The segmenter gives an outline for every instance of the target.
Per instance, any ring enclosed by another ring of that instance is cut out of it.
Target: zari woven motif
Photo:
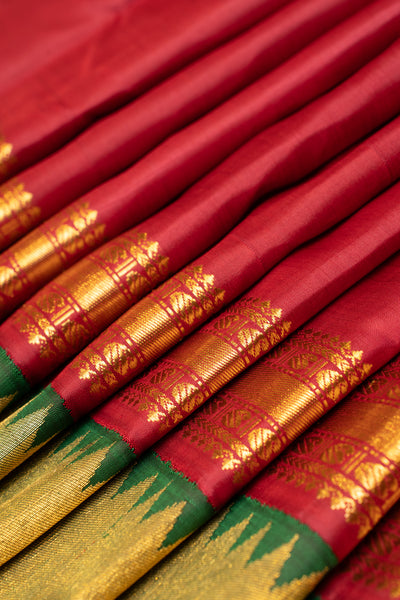
[[[400,465],[398,428],[400,332],[400,6],[397,0],[176,0],[97,0],[39,0],[34,11],[26,0],[0,1],[0,53],[6,64],[0,75],[0,594],[1,600],[230,599],[388,600],[399,596],[399,539]],[[25,47],[14,44],[16,30]]]

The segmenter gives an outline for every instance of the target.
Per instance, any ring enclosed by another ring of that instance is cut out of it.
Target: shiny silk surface
[[[128,166],[170,135],[232,96],[227,104],[200,121],[191,131],[192,141],[195,132],[208,132],[215,162],[222,159],[265,126],[285,116],[355,71],[368,59],[377,54],[394,41],[399,26],[400,10],[396,0],[389,0],[369,6],[334,28],[335,20],[339,21],[358,8],[359,3],[334,0],[322,4],[316,0],[297,0],[231,41],[191,64],[122,109],[102,119],[56,153],[21,173],[3,187],[2,195],[7,201],[0,217],[1,232],[0,247],[4,248],[77,197]],[[23,202],[15,197],[14,186],[22,186],[29,198]],[[287,63],[250,85],[256,79],[289,57]],[[310,44],[314,38],[325,32],[328,27],[329,32]],[[223,133],[229,129],[229,137],[223,140]],[[289,35],[290,45],[284,43]]]
[[[193,204],[205,196],[223,195],[249,207],[265,194],[294,183],[396,115],[400,107],[400,76],[396,67],[400,56],[400,41],[395,43],[340,85],[284,120],[264,130],[246,143],[186,192],[191,195]],[[3,253],[0,260],[0,297],[3,301],[3,317],[8,314],[49,280],[100,244],[143,219],[164,205],[213,165],[208,135],[200,136],[200,145],[194,143],[189,127],[168,139],[130,169],[87,194],[58,213]],[[347,127],[350,118],[353,126]]]
[[[217,198],[212,202],[207,198],[193,206],[190,196],[184,196],[133,230],[111,241],[48,284],[0,327],[0,344],[21,374],[14,383],[9,374],[5,389],[0,386],[0,395],[21,397],[26,390],[26,386],[21,386],[21,375],[30,387],[38,383],[71,356],[80,350],[108,325],[155,286],[217,240],[233,220],[235,211],[240,211],[239,203]],[[248,243],[250,229],[254,237],[261,224],[262,237],[258,236],[255,246],[266,270],[274,265],[290,251],[346,216],[389,184],[400,175],[400,163],[397,159],[400,148],[400,121],[396,119],[299,186],[270,199],[250,217],[252,225],[244,230],[242,224],[233,231],[234,239]],[[362,174],[362,186],[358,181]]]
[[[137,0],[126,2],[115,12],[112,19],[61,56],[57,56],[37,71],[18,82],[7,91],[7,96],[0,108],[0,128],[6,140],[12,140],[13,151],[7,162],[8,174],[39,160],[63,144],[98,117],[122,105],[216,46],[238,34],[278,8],[286,4],[287,0],[251,0],[245,4],[240,0],[222,0],[217,3],[206,0],[177,0],[171,6],[160,0]],[[12,154],[18,159],[12,162]]]
[[[113,598],[172,550],[285,448],[292,440],[334,406],[400,348],[400,334],[391,309],[400,263],[397,256],[348,292],[229,387],[157,447],[154,454],[146,455],[132,473],[94,498],[89,512],[83,507],[83,519],[78,511],[60,526],[54,535],[43,538],[36,548],[35,561],[29,556],[18,558],[5,567],[4,575],[13,581],[19,569],[25,570],[37,560],[52,572],[52,561],[62,561],[73,532],[80,540],[74,552],[85,553],[75,574],[79,583],[71,596],[76,599],[92,573],[93,580],[86,589],[104,589],[106,598]],[[227,528],[237,527],[225,544],[214,549],[212,543],[202,544],[193,555],[190,544],[177,558],[183,573],[191,571],[185,563],[202,553],[205,558],[199,579],[193,578],[192,591],[198,588],[200,595],[214,586],[228,599],[231,588],[226,576],[218,577],[218,572],[227,573],[222,557],[232,561],[229,549],[233,544],[239,548],[250,534],[243,529],[257,510],[262,514],[251,525],[267,534],[267,524],[282,538],[289,536],[287,548],[271,539],[277,555],[276,560],[262,563],[258,576],[265,578],[263,584],[272,587],[288,561],[292,558],[292,567],[284,572],[284,590],[275,590],[276,598],[304,598],[326,571],[345,555],[398,498],[398,444],[387,436],[397,418],[397,404],[392,392],[398,388],[398,372],[395,364],[379,374],[279,458],[252,486],[238,503],[248,505],[232,518],[243,522],[242,528],[231,522]],[[49,463],[35,465],[12,484],[2,508],[7,517],[3,529],[3,547],[17,546],[19,514],[28,517],[32,528],[42,498],[46,497],[47,514],[61,510],[48,494],[50,489],[57,489],[57,496],[79,476],[81,489],[96,488],[106,472],[106,452],[113,452],[113,447],[98,443],[82,428],[52,450]],[[146,580],[133,593],[139,597],[152,598],[160,586],[165,597],[187,597],[188,587],[183,587],[180,595],[175,576],[169,577],[167,563],[149,584],[150,590],[146,591]],[[372,319],[376,313],[385,315],[375,333],[373,342],[353,311],[354,303],[368,311]],[[299,556],[310,543],[321,552],[318,568],[311,563],[313,572],[304,577],[309,565],[299,564]],[[327,486],[313,486],[313,462],[321,478],[321,463],[338,474],[334,480],[326,473]],[[118,514],[122,521],[112,534],[112,543],[100,541]],[[48,599],[65,580],[61,577],[42,591]],[[282,486],[293,486],[292,494],[278,494],[277,476]],[[88,526],[82,540],[78,532],[87,519],[93,519],[94,528]],[[244,571],[235,586],[253,585]],[[119,560],[125,565],[118,585],[115,579]],[[267,535],[260,557],[272,549]],[[349,411],[360,425],[356,432],[348,417]],[[370,444],[370,457],[365,462],[356,445],[363,453]],[[378,303],[374,292],[378,288],[385,291]],[[256,599],[261,586],[248,589]],[[128,527],[135,529],[135,537],[125,536]],[[241,548],[244,570],[248,550]],[[57,462],[65,467],[63,475],[54,467]],[[92,566],[97,562],[102,565],[101,572]],[[347,453],[349,463],[343,463],[343,453]],[[314,441],[319,436],[326,441],[322,444]],[[293,558],[294,544],[301,539]],[[347,497],[354,498],[353,503],[345,502]],[[282,521],[287,530],[283,536]],[[361,421],[360,414],[369,415]],[[270,571],[271,564],[278,572]]]
[[[1,25],[0,46],[0,55],[4,58],[0,75],[0,88],[3,95],[8,87],[14,86],[30,73],[41,68],[57,56],[64,56],[78,44],[89,38],[92,33],[97,31],[114,20],[114,12],[122,7],[124,0],[101,0],[96,3],[96,11],[91,10],[92,6],[91,0],[75,0],[65,3],[61,0],[43,0],[35,5],[35,11],[31,12],[31,6],[28,0],[16,0],[12,2],[2,2],[0,6],[0,21]],[[44,51],[44,45],[51,49],[51,53]],[[17,41],[23,39],[23,44]]]
[[[0,1],[0,183],[0,600],[152,600],[157,599],[386,600],[400,596],[398,560],[400,483],[399,397],[400,381],[400,6],[398,0],[170,0],[101,0],[97,3],[38,0],[34,10],[26,0]]]
[[[32,495],[22,512],[29,511],[31,528],[15,539],[10,549],[10,538],[20,526],[18,516],[8,516],[3,539],[3,560],[20,549],[56,522],[110,477],[193,412],[224,385],[263,355],[319,309],[365,273],[366,265],[379,264],[391,246],[386,237],[372,249],[373,238],[367,240],[360,231],[370,219],[376,222],[380,201],[388,206],[386,198],[390,191],[381,197],[340,227],[330,235],[289,257],[240,300],[163,359],[94,414],[94,420],[84,424],[66,445],[69,453],[80,438],[79,446],[84,449],[78,465],[74,459],[75,476],[72,480],[64,472],[63,454],[56,455],[54,475],[51,467],[45,477],[30,487]],[[84,397],[92,404],[118,387],[124,375],[121,366],[137,370],[137,363],[115,362],[111,370],[112,346],[107,332],[105,339],[109,362],[100,377],[92,375],[100,361],[96,362],[100,345],[90,346],[39,395],[5,421],[1,428],[2,472],[3,476],[36,451],[55,434],[70,423],[70,415],[82,414]],[[326,335],[305,337],[304,346],[315,344],[315,354],[320,343],[320,359],[324,365],[330,352],[329,366],[317,374],[313,363],[310,373],[317,394],[318,386],[328,385],[330,392],[319,409],[312,407],[309,415],[297,426],[286,424],[286,441],[276,445],[276,451],[280,450],[306,426],[321,415],[367,376],[373,366],[370,362],[364,364],[363,353],[346,341],[339,355],[335,354],[336,343],[333,332],[326,347]],[[235,492],[235,485],[244,485],[266,462],[263,444],[269,438],[254,425],[254,431],[249,434],[247,452],[254,453],[255,470],[249,470],[232,454],[232,471],[216,491],[210,468],[205,466],[198,457],[191,457],[190,444],[184,453],[189,462],[181,464],[173,450],[165,459],[191,479],[200,477],[198,484],[213,506],[219,507]],[[398,256],[394,262],[360,286],[362,291],[358,302],[365,301],[376,280],[383,287],[386,271],[397,273]],[[85,450],[87,444],[106,453],[88,482],[87,469],[92,470],[93,453]],[[192,292],[205,290],[200,285],[204,271],[186,269],[186,276],[191,275]],[[394,287],[373,310],[388,312],[398,289]],[[313,265],[311,278],[305,275],[293,288],[293,272],[299,273],[303,264]],[[198,308],[190,311],[181,312],[181,328],[200,316]],[[390,319],[382,331],[382,338],[374,338],[373,348],[379,348],[377,360],[385,362],[379,345],[385,338]],[[48,481],[69,481],[66,490],[62,491],[55,484],[55,494],[49,489]],[[147,352],[153,352],[164,339],[160,336],[155,344],[150,338],[142,348]],[[336,252],[348,238],[356,240],[341,255],[337,260]],[[38,508],[44,495],[54,508],[43,513]],[[171,304],[181,281],[167,285]],[[385,213],[382,231],[398,220]],[[162,330],[165,340],[174,335],[176,324],[172,321],[171,328]],[[341,382],[343,370],[354,369],[349,381]],[[389,359],[398,345],[396,340],[385,352]],[[370,248],[368,258],[360,255],[360,239],[364,248]],[[200,473],[207,473],[208,488],[204,489]],[[291,282],[291,296],[284,288],[284,281]],[[349,260],[356,255],[358,260],[349,271]],[[301,391],[305,401],[310,399],[305,385]],[[245,470],[242,477],[234,475],[236,468]],[[179,441],[173,448],[178,449],[186,445]],[[280,383],[267,382],[272,389]],[[121,343],[115,337],[114,342],[120,349]],[[70,397],[65,397],[70,384]],[[59,401],[64,394],[64,407]],[[243,461],[246,455],[243,441]],[[397,231],[392,238],[398,241]]]
[[[309,431],[254,482],[244,495],[234,502],[228,511],[190,541],[181,552],[174,554],[127,593],[124,598],[156,598],[161,590],[164,598],[187,598],[187,576],[191,573],[191,591],[200,598],[206,598],[211,589],[225,599],[231,593],[257,599],[267,589],[273,598],[303,599],[334,563],[325,545],[327,541],[338,558],[343,558],[399,498],[400,466],[398,449],[399,363],[398,357],[371,378],[327,417]],[[316,590],[313,599],[366,598],[396,598],[398,594],[398,513],[395,508],[351,557]],[[278,498],[274,493],[277,477],[293,487],[291,494],[281,487]],[[203,570],[193,572],[190,567],[202,554]],[[320,556],[313,555],[317,549],[316,534],[320,536]],[[232,562],[240,571],[230,570]],[[306,558],[300,560],[301,552],[306,553]]]
[[[173,277],[123,315],[80,354],[54,379],[49,387],[29,403],[30,408],[21,409],[22,415],[43,404],[49,408],[47,394],[51,396],[50,402],[57,414],[63,404],[66,408],[57,417],[58,425],[50,429],[54,433],[68,424],[70,415],[75,419],[89,411],[138,374],[147,366],[250,285],[267,269],[269,257],[274,250],[264,232],[269,230],[270,209],[268,203],[259,208],[203,257]],[[299,324],[311,316],[329,301],[393,252],[398,249],[398,186],[395,185],[342,228],[333,236],[332,247],[330,237],[311,248],[285,262],[259,284],[260,299],[272,303],[272,308],[282,309],[281,302],[285,302],[289,312],[295,307],[298,311]],[[21,384],[20,373],[13,373],[16,365],[3,356],[2,398],[5,405],[14,399]],[[288,283],[303,260],[309,260],[315,268],[300,284],[303,295],[288,294]],[[340,261],[329,259],[348,237],[354,240]],[[369,228],[371,222],[375,222],[382,219],[382,226],[377,233]],[[318,280],[317,269],[323,265],[325,278]],[[226,258],[235,256],[234,264],[228,271]],[[14,432],[13,445],[18,449],[18,438]],[[270,286],[276,289],[277,297],[271,296]],[[250,246],[249,232],[254,236]],[[232,359],[230,351],[226,357],[228,361]],[[225,346],[218,351],[223,354]],[[364,230],[368,241],[362,234]]]

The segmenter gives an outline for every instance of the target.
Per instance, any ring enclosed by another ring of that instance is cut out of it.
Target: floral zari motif
[[[78,362],[72,366],[78,369],[79,379],[90,381],[90,393],[95,394],[115,390],[176,343],[186,334],[216,311],[221,304],[224,296],[224,291],[214,287],[214,276],[204,272],[201,266],[188,268],[171,279],[144,299],[135,307],[126,313],[105,333],[80,355]]]
[[[400,497],[400,449],[398,432],[400,427],[398,374],[389,368],[382,370],[372,381],[368,382],[324,421],[300,439],[294,448],[274,467],[277,477],[316,496],[319,500],[328,500],[331,510],[340,512],[349,526],[354,526],[358,539],[363,538]]]
[[[182,435],[221,465],[222,471],[232,471],[234,483],[242,485],[257,473],[303,431],[308,427],[349,390],[364,379],[371,366],[362,363],[362,352],[353,351],[349,344],[341,343],[336,339],[310,330],[301,330],[225,389],[208,405],[191,419],[183,430]]]
[[[112,319],[117,317],[159,282],[164,277],[167,270],[168,259],[160,254],[159,244],[148,239],[147,234],[136,232],[121,237],[104,246],[60,276],[46,288],[45,293],[40,293],[31,301],[23,306],[18,314],[17,325],[20,331],[27,335],[28,343],[40,347],[40,357],[49,360],[61,354],[67,356],[83,347],[99,331],[106,327]]]
[[[0,187],[0,245],[4,247],[23,235],[37,224],[40,218],[41,212],[39,206],[31,206],[33,198],[33,194],[26,189],[23,183],[13,178],[4,185]]]
[[[105,226],[97,223],[97,211],[91,209],[88,203],[84,202],[80,205],[62,212],[62,216],[54,220],[51,227],[43,225],[29,234],[4,254],[0,266],[0,308],[7,307],[7,303],[26,287],[32,286],[36,287],[44,283],[67,266],[71,257],[76,256],[100,243],[104,234]]]
[[[161,430],[169,429],[183,419],[225,384],[288,334],[290,323],[282,319],[282,310],[271,306],[269,301],[247,298],[236,303],[221,316],[210,323],[152,369],[149,374],[136,383],[133,393],[128,391],[123,399],[130,404],[134,404],[138,410],[146,413],[149,422],[157,423]]]

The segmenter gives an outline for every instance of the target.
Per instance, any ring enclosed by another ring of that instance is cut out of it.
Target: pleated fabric
[[[225,198],[221,196],[201,199],[193,206],[193,196],[187,194],[135,228],[105,244],[45,286],[0,326],[0,341],[3,369],[7,376],[0,385],[0,395],[4,398],[12,396],[15,401],[88,343],[107,326],[154,287],[210,246],[243,214],[248,204],[247,200]],[[267,200],[230,233],[211,253],[191,268],[206,269],[215,276],[213,263],[220,252],[236,264],[235,278],[241,278],[237,292],[242,291],[299,245],[321,233],[351,213],[394,181],[400,174],[400,121],[396,119],[326,167],[302,184]],[[255,255],[242,262],[243,244],[251,244]],[[397,196],[397,186],[379,204],[392,201],[385,199]],[[224,301],[234,298],[235,291]],[[225,278],[223,287],[231,283]]]
[[[35,10],[24,0],[0,6],[0,54],[4,60],[0,84],[0,599],[89,600],[176,598],[355,600],[400,598],[398,559],[400,479],[398,419],[400,350],[399,272],[400,268],[400,6],[397,0],[222,0],[218,2],[185,0],[101,0],[97,3],[38,0]]]
[[[335,23],[356,10],[358,4],[334,0],[322,4],[314,0],[297,0],[244,33],[181,70],[128,105],[97,122],[57,152],[22,172],[2,187],[1,192],[9,207],[0,214],[0,245],[3,249],[84,193],[131,165],[169,136],[219,105],[219,109],[209,114],[189,130],[192,143],[207,136],[208,151],[212,148],[214,165],[266,126],[288,115],[354,72],[394,41],[399,27],[400,12],[397,1],[389,0],[369,6],[334,27]]]
[[[124,2],[119,10],[114,10],[112,18],[61,56],[56,57],[9,88],[0,108],[0,127],[5,140],[13,146],[6,160],[6,175],[10,175],[48,155],[99,117],[119,107],[217,46],[244,31],[275,10],[287,4],[289,0],[254,0],[244,3],[240,0],[222,0],[217,3],[206,0],[176,0],[172,5],[159,0],[135,0]]]
[[[72,447],[80,439],[82,456],[73,478],[66,475],[64,461],[49,462],[49,468],[36,484],[30,484],[27,497],[22,493],[24,515],[28,510],[30,526],[17,536],[21,506],[10,514],[10,506],[18,505],[11,499],[4,510],[3,562],[53,525],[106,481],[191,414],[222,387],[274,347],[291,332],[365,274],[373,264],[379,264],[399,243],[398,230],[387,237],[389,224],[399,222],[395,215],[386,215],[380,231],[386,231],[384,240],[373,239],[366,224],[369,218],[376,222],[375,208],[380,198],[329,235],[292,255],[273,270],[247,294],[163,358],[151,369],[95,412],[89,421],[84,421],[73,435]],[[179,278],[167,287],[170,295],[158,296],[158,304],[147,302],[155,292],[148,296],[142,316],[132,320],[138,333],[129,332],[133,340],[140,334],[140,353],[133,357],[123,334],[124,321],[118,321],[75,359],[39,394],[0,424],[1,472],[3,477],[36,452],[54,436],[117,390],[160,353],[160,346],[169,344],[178,337],[183,328],[198,320],[224,296],[220,287],[213,287],[201,299],[202,315],[198,304],[185,302],[179,320],[160,327],[160,306],[174,306],[173,299],[189,295],[178,290]],[[189,479],[206,472],[212,490],[215,486],[209,469],[185,447]],[[202,270],[189,268],[185,284],[189,290],[202,292],[201,279],[212,284],[212,277]],[[392,321],[382,321],[382,341],[373,341],[381,364],[397,350],[397,341],[388,349],[382,348]],[[87,452],[87,446],[105,449],[106,455],[97,475],[88,482],[87,474],[93,459],[92,451]],[[221,481],[220,491],[208,492],[218,508],[236,491],[227,481]],[[388,311],[398,290],[394,284],[391,294],[385,294],[381,304],[375,304],[374,311]],[[354,378],[354,384],[361,383],[373,366],[369,363]],[[173,450],[167,460],[185,472]],[[399,258],[395,257],[392,269],[395,280]],[[177,452],[185,446],[179,440],[173,447]],[[313,420],[322,414],[312,408]],[[360,239],[368,255],[361,253]],[[301,275],[294,286],[293,274]],[[43,493],[47,507],[42,512]],[[374,285],[366,283],[363,288],[371,289]],[[58,483],[68,481],[67,489]],[[151,318],[156,325],[150,329]]]
[[[201,135],[198,147],[187,128],[159,146],[130,169],[93,190],[58,213],[3,253],[0,260],[0,300],[3,316],[7,315],[57,274],[109,239],[114,237],[164,206],[213,165],[210,161],[218,145]],[[249,207],[264,195],[294,183],[342,151],[397,115],[400,105],[400,76],[396,67],[400,54],[400,42],[395,43],[340,85],[284,120],[265,129],[243,145],[187,191],[194,203],[205,195],[226,194],[234,201],[243,202]]]
[[[331,409],[400,349],[400,330],[394,318],[393,298],[397,293],[400,258],[398,254],[340,298],[224,390],[138,462],[134,468],[112,482],[35,545],[33,553],[22,554],[3,568],[5,580],[12,584],[37,566],[52,573],[56,564],[63,564],[63,570],[39,588],[44,598],[59,594],[73,574],[70,598],[95,598],[99,588],[104,598],[115,598],[180,544],[313,423]],[[361,540],[399,497],[398,443],[391,433],[399,411],[392,392],[398,388],[398,369],[396,361],[301,437],[298,442],[273,462],[226,514],[179,553],[180,579],[173,558],[172,575],[168,575],[169,563],[147,579],[133,590],[133,597],[205,596],[214,588],[226,599],[239,586],[253,598],[280,583],[284,588],[275,590],[278,598],[304,598],[320,579]],[[87,498],[109,477],[108,468],[124,455],[114,427],[107,436],[85,424],[61,441],[6,487],[3,506],[2,541],[3,560],[24,547],[25,541],[39,535],[44,516],[37,513],[44,507],[50,527],[68,504],[68,495],[75,484]],[[254,578],[242,571],[257,545],[258,561],[267,553]],[[142,408],[152,422],[165,420],[164,414],[148,401]],[[373,337],[353,305],[371,320],[378,321]],[[228,567],[232,560],[242,568],[233,581]],[[24,583],[19,589],[33,594],[36,582]],[[153,386],[164,380],[153,371]],[[127,393],[126,404],[137,405]],[[232,545],[236,549],[236,563],[231,553]],[[196,556],[203,569],[195,569]],[[172,360],[166,377],[172,375]],[[21,529],[21,521],[30,525]],[[190,587],[184,578],[191,577]]]

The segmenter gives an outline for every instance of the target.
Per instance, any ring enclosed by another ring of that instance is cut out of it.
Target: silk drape
[[[56,3],[40,0],[35,14],[26,0],[17,0],[12,6],[0,5],[0,52],[8,64],[0,75],[0,316],[0,598],[63,600],[158,598],[274,598],[326,600],[400,597],[397,563],[398,502],[400,498],[398,419],[400,333],[399,284],[400,254],[400,4],[395,0],[220,0],[216,2],[141,0]],[[26,47],[14,42],[21,15],[32,19],[18,28]]]

